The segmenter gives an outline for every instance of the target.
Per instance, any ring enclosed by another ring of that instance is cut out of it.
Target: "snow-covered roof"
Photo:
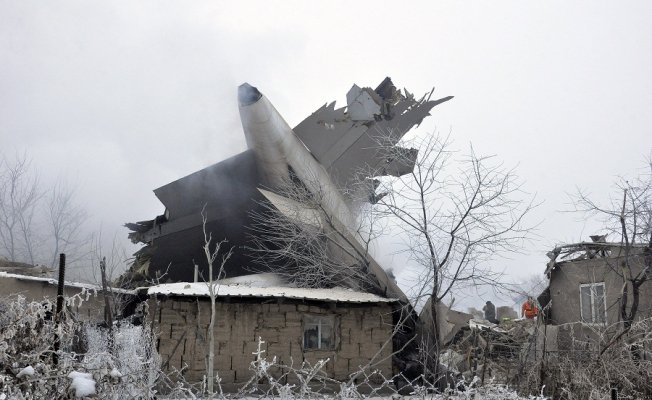
[[[324,289],[320,288],[302,288],[272,285],[245,283],[224,283],[224,281],[216,281],[216,291],[218,297],[243,297],[260,298],[269,297],[341,302],[358,303],[388,303],[397,301],[396,299],[386,298],[369,293],[355,291],[343,288]],[[204,282],[191,283],[187,282],[180,282],[176,283],[162,284],[147,288],[147,294],[154,295],[196,296],[205,297],[209,296],[208,284]]]
[[[228,285],[237,284],[246,285],[254,287],[269,287],[274,286],[291,287],[295,286],[290,284],[281,275],[274,273],[256,273],[258,274],[253,274],[222,279],[216,282],[221,285]]]
[[[11,278],[26,281],[35,281],[42,282],[53,285],[58,285],[57,280],[53,278],[41,277],[37,277],[33,276],[9,273],[0,271],[0,278]],[[83,289],[100,291],[101,287],[97,285],[88,283],[74,282],[68,281],[64,281],[64,287],[71,287]],[[111,288],[111,291],[124,294],[136,294],[136,291],[117,288]]]

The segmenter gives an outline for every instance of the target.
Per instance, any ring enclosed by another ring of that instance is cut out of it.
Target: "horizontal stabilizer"
[[[375,90],[354,85],[347,95],[347,107],[335,109],[335,103],[324,105],[295,127],[294,131],[320,163],[327,169],[339,189],[348,189],[360,180],[361,172],[368,176],[389,174],[394,175],[406,174],[409,164],[395,162],[387,165],[387,153],[393,152],[392,148],[412,128],[419,125],[435,106],[453,98],[450,96],[430,101],[431,92],[418,100],[406,90],[402,91],[396,88],[390,79],[386,78]]]

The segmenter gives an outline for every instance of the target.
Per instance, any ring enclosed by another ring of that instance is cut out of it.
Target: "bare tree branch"
[[[599,357],[603,354],[621,338],[629,332],[634,322],[638,317],[640,297],[640,287],[649,280],[649,272],[652,268],[652,156],[646,160],[645,166],[640,175],[632,179],[620,178],[616,184],[616,191],[620,196],[612,198],[607,204],[599,204],[591,199],[589,195],[579,189],[573,197],[574,211],[579,211],[589,216],[602,218],[605,231],[611,233],[620,238],[617,257],[618,263],[612,267],[622,279],[622,283],[619,310],[622,327],[605,346],[600,352]]]
[[[86,254],[86,247],[90,241],[90,236],[84,234],[83,226],[88,217],[83,207],[75,203],[75,192],[74,188],[60,181],[51,187],[44,186],[39,178],[38,171],[33,167],[28,155],[24,153],[13,158],[0,157],[0,256],[6,257],[10,261],[19,261],[33,265],[40,264],[55,268],[59,253],[65,252],[72,263]]]
[[[467,155],[459,155],[452,151],[450,136],[433,135],[410,142],[409,146],[420,150],[411,174],[384,180],[382,190],[389,193],[379,201],[380,209],[394,222],[396,230],[402,233],[406,240],[404,251],[423,271],[424,280],[420,290],[429,290],[433,326],[431,331],[434,336],[431,346],[434,352],[430,357],[434,363],[434,374],[438,374],[438,356],[441,346],[438,325],[437,304],[447,296],[464,287],[482,285],[502,286],[501,274],[491,269],[491,261],[498,256],[517,251],[532,234],[535,225],[526,225],[525,218],[536,205],[534,198],[523,192],[522,186],[513,169],[507,169],[492,156],[478,156],[472,147]]]
[[[39,202],[43,195],[39,188],[39,180],[26,154],[18,155],[11,161],[4,157],[0,162],[0,217],[0,245],[3,252],[10,261],[24,261],[34,265],[37,259],[36,251],[39,247],[38,243],[39,239],[35,227],[35,217]]]
[[[261,269],[270,270],[282,275],[289,281],[301,287],[348,287],[354,289],[374,287],[379,290],[377,282],[370,282],[369,265],[369,244],[378,234],[371,208],[360,214],[352,236],[349,227],[344,226],[337,216],[331,214],[327,206],[328,198],[319,190],[313,192],[295,178],[274,189],[275,193],[265,192],[272,200],[261,202],[260,206],[261,210],[251,213],[254,221],[251,228],[252,250]],[[310,188],[319,187],[317,182],[310,182]]]

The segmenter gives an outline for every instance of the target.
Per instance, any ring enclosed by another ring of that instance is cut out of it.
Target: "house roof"
[[[354,303],[390,303],[398,301],[397,299],[381,297],[370,293],[359,292],[343,288],[333,288],[329,289],[319,288],[302,288],[271,285],[271,286],[246,283],[224,283],[216,280],[217,297],[269,298],[282,298]],[[209,291],[208,284],[204,282],[179,282],[175,283],[163,284],[146,288],[148,295],[164,295],[202,297],[209,297]]]
[[[545,274],[548,276],[557,266],[578,261],[584,260],[604,258],[613,258],[622,257],[623,255],[619,250],[623,249],[625,245],[619,242],[601,242],[584,242],[561,245],[556,247],[551,251],[546,254],[550,259],[546,266]],[[648,246],[640,243],[634,244],[630,244],[630,248],[640,251]]]
[[[34,281],[41,282],[52,285],[57,286],[58,284],[57,279],[44,277],[40,277],[4,272],[0,271],[0,279],[5,278],[11,278],[24,281]],[[77,282],[65,281],[63,286],[68,287],[91,290],[97,291],[101,291],[101,286],[99,286],[94,284]],[[112,287],[110,290],[113,292],[124,294],[136,294],[136,291],[123,289]]]

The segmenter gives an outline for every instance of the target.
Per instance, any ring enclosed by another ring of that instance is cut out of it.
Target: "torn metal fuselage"
[[[267,98],[257,88],[245,83],[238,88],[239,109],[246,141],[249,150],[154,190],[155,194],[165,207],[165,214],[154,219],[125,225],[133,231],[129,235],[131,241],[145,243],[145,247],[136,254],[138,260],[132,271],[140,270],[142,277],[130,276],[140,284],[159,279],[163,282],[193,280],[194,265],[199,265],[200,279],[207,279],[206,257],[203,250],[205,240],[201,214],[203,209],[206,216],[206,230],[216,242],[225,238],[233,252],[225,267],[226,277],[250,274],[253,258],[247,248],[250,244],[248,227],[252,222],[252,213],[261,208],[261,203],[270,201],[260,188],[272,193],[289,178],[298,180],[312,192],[323,196],[325,210],[333,216],[336,223],[346,227],[355,219],[349,207],[355,195],[373,202],[383,195],[375,193],[376,185],[370,177],[388,175],[400,175],[411,172],[418,150],[396,147],[398,142],[409,129],[420,124],[434,106],[453,97],[431,100],[429,94],[416,101],[408,91],[400,92],[387,77],[375,90],[353,86],[347,95],[347,107],[335,109],[334,102],[319,109],[293,129],[289,126]],[[403,293],[374,260],[369,271],[385,290],[398,298],[404,298]],[[364,183],[350,190],[358,182]]]

